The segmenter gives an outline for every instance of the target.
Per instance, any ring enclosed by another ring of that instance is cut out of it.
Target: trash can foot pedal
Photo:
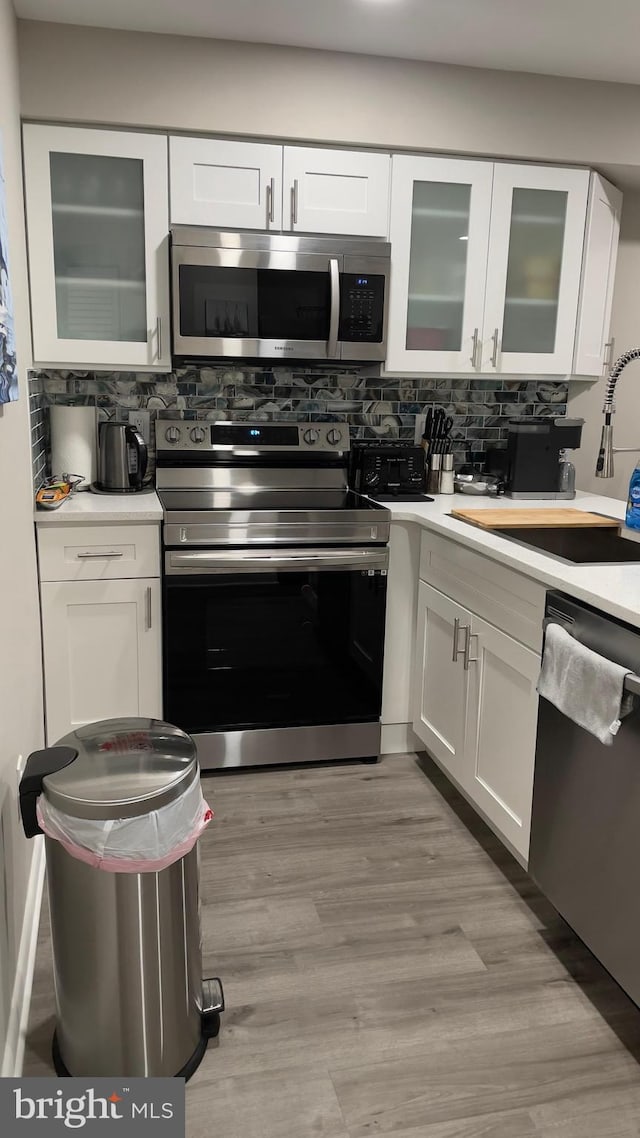
[[[224,1010],[224,994],[221,981],[217,978],[208,978],[203,980],[202,993],[202,1026],[204,1038],[211,1039],[218,1036],[220,1028],[220,1015]]]

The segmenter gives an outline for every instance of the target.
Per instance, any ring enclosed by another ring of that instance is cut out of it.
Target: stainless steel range
[[[384,507],[348,489],[349,427],[345,424],[187,422],[178,418],[158,420],[157,489],[163,504],[164,717],[195,736],[202,768],[375,757],[379,754],[383,652],[390,514]]]

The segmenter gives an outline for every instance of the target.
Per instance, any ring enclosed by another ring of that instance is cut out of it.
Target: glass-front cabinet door
[[[406,156],[393,156],[391,217],[392,277],[386,369],[390,371],[473,372],[482,368],[481,345],[494,164],[489,162]]]
[[[35,363],[170,369],[167,140],[159,136],[28,124],[24,129],[25,176],[34,356]]]
[[[572,372],[589,183],[589,171],[509,164],[496,164],[494,176],[483,336],[483,371],[490,373],[564,374]]]

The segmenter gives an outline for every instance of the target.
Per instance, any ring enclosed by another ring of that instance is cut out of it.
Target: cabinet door
[[[458,371],[471,373],[481,367],[481,344],[493,173],[493,163],[424,157],[393,156],[391,214],[392,269],[386,370],[391,371]]]
[[[115,717],[140,716],[162,718],[160,604],[160,583],[157,578],[103,581],[43,583],[41,587],[47,738],[50,745],[63,735],[87,723]]]
[[[483,371],[490,373],[566,374],[572,371],[589,181],[589,171],[496,163],[493,188],[483,339]]]
[[[622,206],[622,193],[597,173],[591,172],[590,187],[574,366],[573,371],[576,375],[599,376],[610,367],[614,359],[614,342],[609,336]]]
[[[467,676],[470,678],[466,754],[463,788],[496,828],[526,860],[528,856],[536,739],[538,698],[536,688],[540,670],[540,655],[473,615]]]
[[[471,617],[466,610],[421,580],[418,595],[418,619],[416,644],[413,728],[427,749],[445,770],[462,785],[464,773],[465,732],[467,715],[468,682],[469,674],[463,668],[460,651],[464,643],[465,629],[470,625]]]
[[[388,232],[390,157],[386,154],[297,147],[284,147],[284,225],[291,230],[302,232],[387,237]]]
[[[34,360],[38,364],[52,364],[170,369],[167,141],[161,136],[27,124],[24,128],[25,185],[29,255]]]
[[[264,230],[282,228],[282,146],[276,145],[200,138],[170,137],[170,166],[171,224],[177,224]]]

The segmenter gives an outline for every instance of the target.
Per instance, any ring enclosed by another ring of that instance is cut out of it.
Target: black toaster
[[[380,501],[396,498],[425,498],[425,453],[423,448],[402,440],[391,440],[383,441],[375,440],[353,440],[351,450],[350,485],[354,491],[373,497]]]

